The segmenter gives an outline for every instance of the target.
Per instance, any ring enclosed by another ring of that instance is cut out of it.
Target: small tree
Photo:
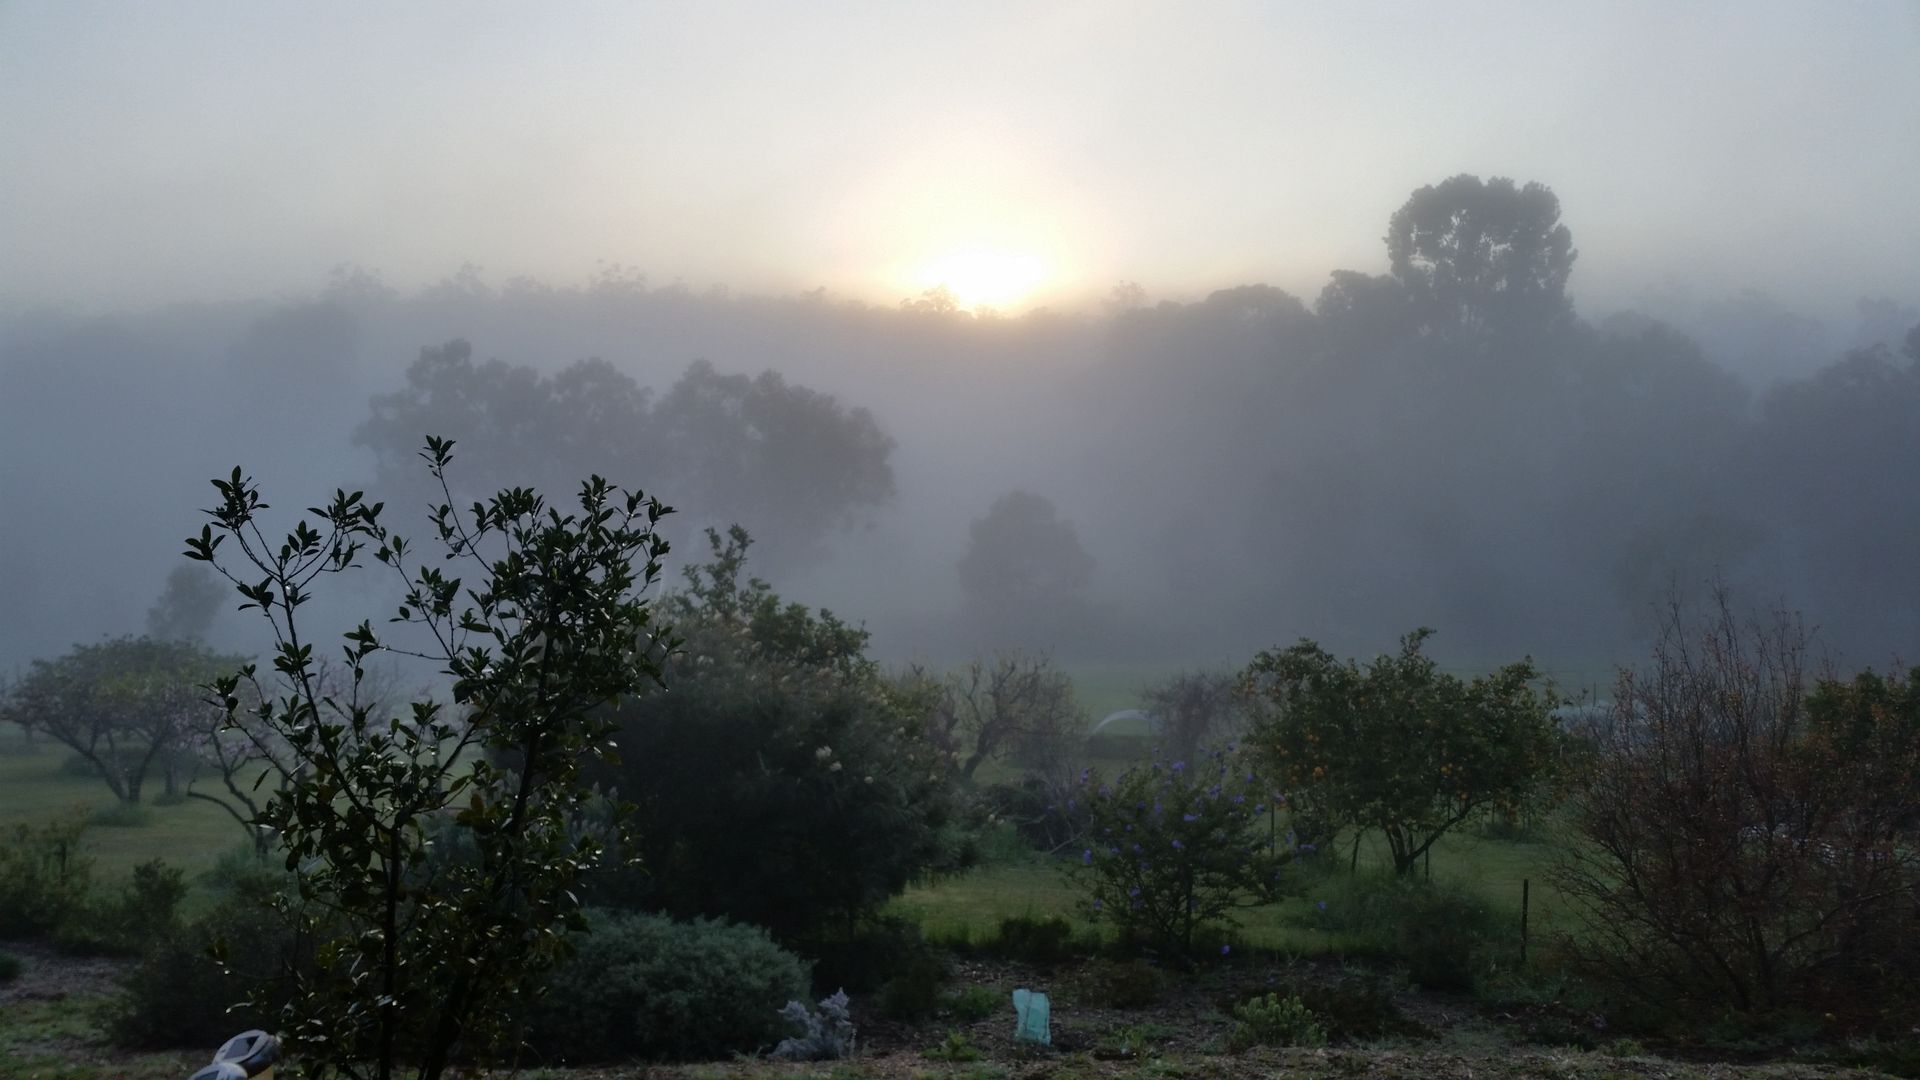
[[[1280,895],[1282,868],[1292,851],[1273,848],[1265,832],[1271,795],[1261,778],[1217,751],[1199,764],[1173,761],[1134,767],[1109,784],[1090,772],[1079,791],[1090,821],[1079,857],[1068,863],[1068,876],[1084,895],[1082,910],[1090,919],[1111,921],[1127,940],[1143,943],[1170,956],[1191,957],[1197,932],[1211,924],[1230,923],[1234,909],[1273,902]]]
[[[971,780],[979,766],[989,760],[1008,756],[1052,779],[1067,780],[1078,767],[1080,744],[1084,741],[1085,718],[1077,706],[1071,680],[1054,668],[1049,657],[1016,651],[998,654],[991,661],[975,659],[944,681],[928,718],[928,738],[946,753],[960,778]]]
[[[282,913],[319,941],[312,969],[295,973],[284,1033],[310,1060],[350,1077],[442,1076],[459,1046],[476,1055],[498,1040],[517,1001],[559,954],[565,930],[579,927],[578,878],[604,857],[599,831],[578,829],[590,795],[579,772],[584,759],[611,754],[615,716],[599,710],[657,682],[663,637],[641,592],[656,579],[664,546],[652,529],[667,508],[595,477],[582,484],[575,512],[565,514],[528,489],[508,489],[463,514],[454,510],[445,475],[453,444],[430,436],[423,456],[445,499],[431,515],[445,558],[409,571],[414,547],[379,523],[381,505],[342,491],[274,544],[266,540],[259,491],[238,469],[221,481],[212,523],[188,541],[188,557],[214,565],[271,627],[277,688],[249,666],[214,687],[230,715],[251,704],[247,725],[286,742],[289,764],[276,766],[281,784],[254,822],[278,836],[299,894],[279,901]],[[393,621],[417,628],[412,644],[390,644],[364,622],[343,636],[344,694],[330,693],[298,616],[317,578],[353,569],[367,547],[405,583],[405,598]],[[383,652],[430,660],[451,680],[455,716],[433,701],[416,701],[405,715],[378,715],[358,691],[371,658]],[[461,849],[465,858],[433,858],[436,841]],[[236,566],[219,560],[227,541],[241,552]]]
[[[26,677],[10,689],[5,706],[6,718],[66,745],[87,762],[122,803],[139,804],[149,772],[157,765],[163,769],[167,794],[176,794],[178,771],[172,758],[180,752],[187,733],[220,712],[206,702],[200,686],[238,663],[238,658],[220,656],[188,642],[122,636],[92,645],[80,645],[58,659],[34,661]]]
[[[1397,874],[1407,874],[1442,835],[1484,808],[1517,805],[1555,769],[1562,743],[1551,717],[1552,698],[1533,688],[1539,676],[1527,659],[1467,682],[1443,672],[1420,649],[1431,631],[1423,628],[1403,638],[1399,655],[1380,657],[1364,669],[1354,661],[1340,662],[1309,640],[1282,651],[1260,653],[1246,673],[1246,686],[1262,705],[1249,742],[1287,790],[1289,804],[1302,810],[1295,827],[1379,829],[1387,838]],[[1301,838],[1318,845],[1329,837],[1315,835]]]
[[[1240,690],[1240,678],[1231,671],[1196,670],[1178,673],[1146,688],[1141,695],[1148,712],[1158,720],[1163,752],[1175,758],[1195,757],[1203,744],[1237,739],[1246,725],[1246,701]]]

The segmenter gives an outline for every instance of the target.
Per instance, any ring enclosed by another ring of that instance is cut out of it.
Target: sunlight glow
[[[926,262],[918,274],[924,289],[945,287],[963,309],[972,309],[984,306],[999,309],[1009,307],[1028,297],[1048,279],[1049,268],[1045,260],[1031,252],[994,248],[973,247],[948,251]]]

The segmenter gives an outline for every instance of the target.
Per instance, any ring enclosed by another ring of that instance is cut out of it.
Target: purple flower
[[[1092,861],[1092,851],[1089,849],[1083,851],[1083,865],[1091,865]]]
[[[1316,907],[1318,911],[1323,912],[1327,910],[1327,903],[1323,900],[1317,901]]]
[[[1095,898],[1092,903],[1093,910],[1101,910],[1103,906],[1102,900]]]
[[[1199,814],[1190,813],[1183,815],[1183,821],[1189,823],[1195,822],[1199,820]]]
[[[1226,956],[1230,955],[1231,949],[1230,945],[1224,944],[1220,948],[1220,953],[1222,956]]]
[[[1186,767],[1186,763],[1183,761],[1177,761],[1172,764],[1171,768],[1174,773],[1180,773],[1184,771]]]
[[[1317,846],[1310,843],[1298,845],[1298,850],[1305,852],[1312,853],[1317,852]]]
[[[1138,886],[1134,886],[1129,889],[1128,895],[1131,897],[1138,897],[1140,894],[1140,890]]]
[[[1177,850],[1183,849],[1183,845],[1182,841],[1176,838],[1172,842],[1172,847]]]

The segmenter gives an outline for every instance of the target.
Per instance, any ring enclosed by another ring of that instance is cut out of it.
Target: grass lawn
[[[239,825],[218,806],[194,798],[168,805],[154,805],[152,798],[162,790],[157,776],[148,776],[147,801],[136,815],[138,824],[112,824],[125,816],[117,812],[118,802],[102,780],[66,771],[65,765],[72,752],[44,738],[27,745],[17,727],[0,727],[0,830],[22,823],[37,825],[79,812],[95,819],[84,840],[94,861],[94,882],[113,887],[129,878],[134,865],[158,857],[186,871],[189,880],[210,869],[222,854],[247,843]],[[200,781],[211,792],[218,784],[217,777]]]

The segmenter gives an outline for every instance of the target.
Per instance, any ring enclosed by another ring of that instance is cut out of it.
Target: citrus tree
[[[1518,805],[1553,773],[1562,742],[1551,716],[1553,698],[1538,688],[1539,674],[1526,659],[1468,681],[1441,671],[1421,647],[1432,631],[1421,628],[1403,638],[1399,654],[1380,657],[1364,667],[1354,660],[1340,661],[1308,639],[1284,650],[1259,653],[1242,680],[1258,706],[1248,745],[1287,792],[1289,804],[1323,830],[1347,826],[1384,833],[1398,874],[1406,875],[1441,836],[1480,810]]]

